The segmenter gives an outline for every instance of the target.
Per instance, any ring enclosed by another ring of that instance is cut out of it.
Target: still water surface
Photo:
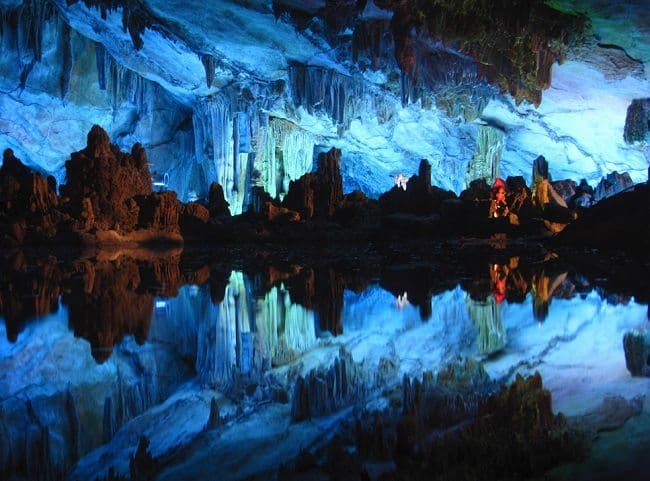
[[[416,378],[426,371],[436,372],[459,356],[481,361],[491,378],[510,383],[517,372],[526,375],[539,370],[554,399],[554,410],[577,416],[589,412],[610,396],[641,400],[644,406],[641,419],[647,419],[648,378],[632,377],[626,366],[623,337],[628,332],[645,332],[649,328],[648,307],[627,296],[605,291],[580,274],[556,269],[521,268],[515,258],[505,263],[479,265],[476,277],[442,281],[417,272],[385,269],[375,276],[298,266],[267,267],[249,272],[203,268],[186,269],[177,264],[123,260],[95,262],[88,259],[66,267],[50,263],[3,278],[0,301],[0,469],[3,479],[45,479],[52,474],[82,480],[105,474],[112,465],[119,473],[128,473],[128,459],[142,434],[150,438],[153,455],[166,455],[184,445],[198,453],[213,398],[235,432],[240,419],[269,407],[288,403],[296,377],[310,369],[330,365],[342,349],[371,373],[390,361],[392,381],[397,385],[405,374]],[[640,447],[649,439],[646,429],[637,427],[643,434],[633,444]],[[380,402],[381,394],[375,392],[359,403]],[[178,455],[171,468],[181,470],[185,458]],[[234,480],[252,473],[219,473]],[[600,457],[614,456],[609,450]]]

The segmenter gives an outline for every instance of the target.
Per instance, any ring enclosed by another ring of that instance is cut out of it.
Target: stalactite
[[[227,390],[233,386],[235,380],[237,331],[237,325],[238,319],[235,307],[236,299],[241,296],[246,296],[246,290],[243,274],[239,272],[233,272],[226,287],[223,301],[208,314],[205,320],[199,327],[197,345],[196,369],[199,382],[203,385]]]
[[[63,58],[61,80],[61,97],[63,100],[68,93],[73,64],[71,38],[71,28],[67,23],[63,23],[61,29],[61,38],[63,53]]]
[[[381,67],[381,62],[387,57],[386,54],[392,47],[392,37],[390,27],[390,21],[385,19],[364,21],[358,23],[355,27],[352,40],[352,53],[354,62],[358,62],[363,54],[370,60],[370,66],[374,71]]]
[[[107,53],[104,45],[98,42],[94,42],[95,49],[96,63],[97,67],[98,83],[100,90],[106,90],[107,86],[106,71],[106,61]]]
[[[479,117],[489,102],[497,93],[496,88],[488,84],[487,79],[483,76],[474,60],[460,54],[426,46],[421,46],[417,51],[417,66],[409,93],[411,101],[424,100],[423,95],[433,95],[436,106],[452,118],[470,122]]]
[[[234,179],[234,159],[233,124],[230,101],[224,96],[219,95],[209,97],[195,105],[193,116],[194,145],[196,161],[204,169],[206,178],[204,180],[206,186],[215,181],[223,187],[226,200],[230,203],[231,213],[236,214],[241,212],[243,201],[244,185],[240,185],[244,180],[240,178]]]
[[[348,130],[351,120],[361,112],[372,108],[372,94],[359,82],[334,70],[298,64],[290,66],[289,72],[292,98],[296,105],[304,107],[312,115],[317,112],[321,112],[329,116],[335,124],[343,130]]]
[[[476,151],[468,167],[466,178],[467,186],[473,180],[483,178],[491,185],[499,175],[499,163],[505,144],[505,136],[503,132],[497,128],[485,125],[480,125],[478,129],[477,144]]]
[[[104,50],[104,59],[102,62],[104,72],[108,71],[108,78],[105,79],[106,90],[110,93],[111,104],[115,112],[120,108],[122,102],[130,102],[136,107],[140,116],[145,117],[151,112],[154,98],[158,95],[159,89],[158,85],[116,62],[114,58],[103,49],[96,50],[96,55],[100,55],[100,50]],[[103,74],[99,70],[100,63],[98,61],[98,80]],[[107,68],[104,66],[108,64]]]
[[[210,88],[213,84],[215,72],[215,61],[213,56],[208,54],[200,54],[200,58],[205,70],[207,87]]]
[[[315,137],[292,123],[281,119],[271,119],[266,127],[261,127],[257,143],[259,151],[254,160],[254,169],[260,176],[253,180],[254,184],[260,186],[273,197],[282,197],[288,192],[289,182],[297,179],[304,174],[311,171],[313,166],[313,154],[316,141]]]

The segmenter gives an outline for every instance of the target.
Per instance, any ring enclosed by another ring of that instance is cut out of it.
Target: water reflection
[[[113,445],[120,429],[142,415],[156,419],[156,412],[181,397],[184,411],[207,404],[182,398],[187,390],[197,399],[218,392],[240,408],[290,399],[292,382],[303,364],[317,366],[344,345],[356,360],[375,367],[382,382],[398,382],[402,374],[432,369],[459,353],[480,359],[490,366],[495,378],[506,378],[517,366],[537,366],[552,359],[551,365],[571,366],[548,382],[561,393],[571,384],[572,354],[560,347],[573,344],[613,307],[614,326],[595,325],[595,332],[610,332],[605,340],[615,346],[622,361],[622,334],[646,321],[646,309],[635,304],[628,293],[615,292],[559,263],[525,264],[518,257],[483,261],[455,274],[420,265],[359,267],[351,266],[246,265],[236,270],[227,264],[173,256],[137,260],[124,256],[113,259],[80,259],[63,263],[53,257],[32,259],[20,252],[3,260],[0,288],[0,387],[0,449],[13,457],[0,456],[0,475],[21,471],[34,459],[61,477],[91,450],[103,444]],[[611,345],[599,349],[592,339],[592,349],[606,360]],[[173,417],[164,421],[181,429],[181,421]],[[49,439],[51,452],[43,453],[43,439]],[[202,411],[196,424],[204,425],[208,414]]]

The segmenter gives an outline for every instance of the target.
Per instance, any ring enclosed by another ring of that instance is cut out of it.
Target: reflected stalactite
[[[479,353],[483,355],[490,355],[498,352],[504,349],[507,343],[507,336],[505,327],[501,320],[500,303],[492,296],[488,296],[483,302],[474,300],[470,296],[466,296],[466,304],[469,315],[477,330],[477,338]]]
[[[201,384],[227,390],[233,388],[236,380],[236,372],[240,372],[243,362],[241,344],[242,336],[247,337],[250,332],[250,321],[248,309],[248,293],[242,272],[232,272],[228,283],[225,288],[223,300],[217,305],[207,306],[204,318],[198,327],[197,342],[196,371]]]
[[[316,312],[319,326],[321,330],[325,330],[335,335],[343,334],[343,327],[340,320],[343,307],[343,294],[346,287],[354,288],[355,280],[344,272],[339,271],[332,267],[327,268],[304,268],[300,274],[286,281],[286,285],[290,292],[292,301]]]
[[[547,318],[549,311],[551,301],[555,294],[567,280],[567,273],[565,272],[553,275],[547,275],[543,270],[538,273],[533,274],[531,282],[533,315],[537,321],[542,322]]]
[[[315,318],[314,312],[292,302],[288,291],[282,285],[272,287],[264,297],[256,301],[255,314],[260,344],[268,355],[273,366],[282,365],[294,360],[299,356],[312,348],[316,343]]]

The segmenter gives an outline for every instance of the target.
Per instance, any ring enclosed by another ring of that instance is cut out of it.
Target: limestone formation
[[[603,177],[596,187],[593,194],[594,202],[598,202],[605,198],[610,197],[620,192],[622,192],[635,185],[630,176],[627,172],[620,174],[618,172],[614,171]]]
[[[44,239],[50,240],[54,238],[58,230],[57,224],[65,218],[58,210],[59,201],[57,196],[55,183],[53,177],[46,177],[29,169],[16,157],[11,149],[6,149],[3,154],[3,164],[0,170],[0,242],[4,241],[14,244],[21,244],[26,241]]]
[[[623,339],[623,345],[625,354],[626,366],[632,376],[641,376],[650,377],[650,334],[646,333],[637,333],[627,332]]]
[[[366,376],[362,368],[354,363],[350,354],[342,350],[329,369],[314,369],[305,376],[298,376],[293,387],[291,416],[294,421],[299,421],[329,414],[351,404],[359,401],[365,396],[366,388]]]
[[[318,158],[317,171],[303,175],[300,179],[290,182],[288,192],[283,202],[283,206],[299,213],[303,219],[332,217],[343,201],[343,189],[340,168],[341,150],[333,148],[326,153],[321,153]]]
[[[123,153],[116,145],[111,144],[107,133],[96,124],[88,133],[86,149],[71,154],[71,159],[66,162],[67,183],[61,186],[61,194],[69,202],[71,215],[76,218],[80,218],[84,208],[85,199],[89,199],[92,206],[92,214],[95,226],[101,230],[115,230],[121,233],[131,232],[138,224],[138,206],[132,199],[136,196],[145,196],[152,193],[151,175],[144,150],[138,143],[134,145],[130,154]]]
[[[214,218],[230,216],[229,204],[225,199],[223,188],[220,184],[214,182],[210,185],[208,199],[208,206],[210,217]]]
[[[634,99],[630,105],[628,106],[624,131],[624,138],[627,143],[630,143],[644,141],[650,133],[650,98],[644,98],[642,99]]]

